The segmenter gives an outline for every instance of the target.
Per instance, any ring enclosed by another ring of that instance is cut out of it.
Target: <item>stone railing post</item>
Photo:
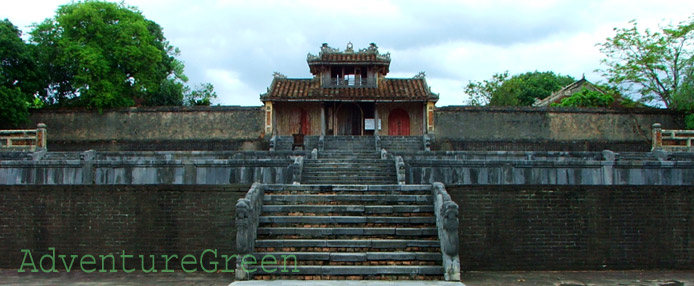
[[[244,256],[253,255],[259,222],[259,218],[262,211],[262,203],[264,194],[264,190],[262,184],[254,183],[243,199],[242,197],[237,201],[235,214],[236,234],[236,248],[238,255],[236,262],[236,270],[235,272],[236,280],[249,280],[251,277],[251,273],[245,269],[242,264]]]
[[[311,159],[315,160],[318,159],[318,151],[315,147],[313,150],[312,148],[311,155]]]
[[[301,180],[303,164],[303,156],[298,156],[300,157],[296,157],[294,162],[292,165],[293,173],[292,180],[293,184],[300,184]]]
[[[322,135],[319,137],[318,146],[318,150],[320,151],[324,151],[324,135]]]
[[[397,178],[398,184],[403,185],[406,183],[405,168],[404,159],[400,156],[396,156],[395,159],[395,163],[397,175]]]
[[[654,123],[652,126],[652,151],[662,149],[662,128],[660,123]]]
[[[95,184],[95,179],[94,160],[96,156],[96,150],[88,150],[80,154],[80,159],[82,167],[82,184]]]
[[[386,149],[381,149],[380,152],[380,157],[383,161],[384,160],[388,158],[388,153]]]
[[[423,146],[425,151],[431,151],[431,138],[426,134],[424,135],[423,136]]]
[[[381,150],[380,145],[381,147],[381,141],[380,136],[376,133],[375,135],[374,133],[375,147],[376,151],[377,151]]]
[[[447,281],[460,281],[459,237],[458,236],[459,214],[459,206],[453,201],[442,183],[437,182],[432,185],[432,192],[437,229],[441,248],[444,271],[444,279]]]
[[[602,176],[603,179],[602,182],[603,185],[614,185],[614,167],[616,158],[616,154],[609,150],[603,150],[602,153],[603,161],[601,162]]]
[[[269,143],[270,147],[269,145],[269,151],[275,151],[276,146],[277,136],[272,136]]]
[[[38,123],[37,125],[36,140],[36,150],[47,150],[47,128],[46,124],[42,123]]]

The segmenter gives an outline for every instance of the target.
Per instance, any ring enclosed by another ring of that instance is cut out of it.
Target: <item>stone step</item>
[[[312,213],[320,214],[321,213],[363,214],[391,214],[416,213],[433,213],[433,206],[429,205],[263,205],[262,209],[263,213],[287,213],[291,212]]]
[[[310,159],[304,160],[304,164],[309,164],[313,163],[326,164],[330,163],[339,164],[344,164],[348,163],[355,164],[394,164],[394,160],[376,159],[365,159],[361,158],[353,159],[345,159],[325,158],[320,159]]]
[[[266,203],[292,203],[290,204],[305,203],[332,202],[356,202],[367,203],[390,204],[404,203],[413,204],[417,203],[422,204],[432,204],[432,199],[431,195],[390,195],[386,194],[382,195],[351,195],[347,194],[331,195],[324,195],[302,194],[300,195],[265,195],[262,200]]]
[[[431,194],[431,186],[425,185],[341,185],[314,185],[302,184],[300,185],[266,185],[264,189],[265,194],[275,194],[279,193],[286,194],[318,194],[323,193],[338,194],[424,194],[422,195]]]
[[[343,172],[336,171],[332,172],[312,173],[304,173],[301,177],[305,180],[317,179],[318,180],[334,180],[347,179],[355,181],[363,180],[382,179],[386,180],[395,179],[396,175],[391,172],[378,172],[380,173],[370,172],[363,173],[355,172]]]
[[[361,180],[353,179],[348,179],[334,180],[326,179],[328,180],[310,179],[306,179],[302,180],[302,183],[311,184],[388,184],[397,183],[397,181],[394,177],[393,179],[382,179],[384,180],[378,179],[379,180],[373,179],[368,180],[360,179]]]
[[[259,220],[260,224],[395,224],[399,225],[408,224],[435,224],[435,218],[432,216],[417,216],[401,217],[379,216],[261,216]]]
[[[405,275],[416,276],[443,275],[443,266],[422,265],[414,266],[392,266],[388,265],[366,266],[334,265],[312,265],[300,266],[283,265],[279,260],[277,265],[266,265],[264,268],[259,265],[253,265],[248,267],[249,271],[253,271],[255,275],[269,274],[276,275],[318,275],[341,276],[351,276],[360,275],[367,276],[390,275]]]
[[[376,250],[383,249],[398,249],[403,250],[409,248],[427,248],[434,249],[440,247],[440,242],[436,240],[410,239],[258,239],[255,244],[256,248],[273,248],[277,249],[290,248],[300,248],[305,247],[321,249],[324,248],[363,248]]]
[[[357,227],[337,227],[315,228],[293,227],[258,227],[257,232],[258,236],[286,236],[284,235],[316,238],[321,237],[344,236],[354,237],[361,236],[372,236],[417,237],[425,237],[438,235],[436,227],[423,227],[419,228],[413,227],[375,227],[371,228]]]
[[[271,256],[283,260],[293,255],[292,259],[296,258],[298,266],[303,261],[326,261],[349,262],[382,261],[411,261],[415,260],[424,261],[441,261],[442,257],[440,252],[400,252],[262,252],[254,253],[254,255],[259,262],[264,257]]]

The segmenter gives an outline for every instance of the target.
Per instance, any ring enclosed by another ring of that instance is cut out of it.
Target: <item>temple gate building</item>
[[[318,55],[308,54],[306,61],[314,78],[288,78],[276,72],[267,93],[261,95],[261,100],[264,104],[265,114],[264,126],[266,135],[278,135],[283,136],[295,134],[316,135],[366,135],[413,136],[434,132],[434,106],[439,96],[430,91],[423,72],[411,78],[387,78],[391,59],[389,53],[380,54],[376,45],[372,42],[368,48],[355,51],[350,42],[344,51],[323,44]]]

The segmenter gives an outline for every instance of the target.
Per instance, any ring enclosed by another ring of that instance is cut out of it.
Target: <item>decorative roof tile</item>
[[[371,101],[438,101],[438,95],[431,92],[424,77],[406,79],[384,79],[380,80],[377,87],[322,87],[319,79],[289,79],[276,77],[273,81],[267,93],[261,95],[261,101]]]

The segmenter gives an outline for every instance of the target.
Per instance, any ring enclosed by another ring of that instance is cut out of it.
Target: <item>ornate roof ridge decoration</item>
[[[380,54],[378,50],[378,46],[374,43],[370,43],[367,48],[360,49],[356,52],[354,51],[352,42],[348,42],[344,52],[343,52],[338,48],[334,48],[330,47],[327,43],[323,43],[320,51],[318,55],[311,54],[310,51],[307,55],[307,61],[320,61],[324,55],[337,54],[362,54],[375,55],[376,59],[382,61],[390,61],[390,53]]]
[[[273,78],[280,79],[286,79],[287,77],[283,74],[279,72],[273,72]]]
[[[417,79],[423,79],[427,76],[426,75],[424,71],[420,71],[420,72],[412,78]]]

